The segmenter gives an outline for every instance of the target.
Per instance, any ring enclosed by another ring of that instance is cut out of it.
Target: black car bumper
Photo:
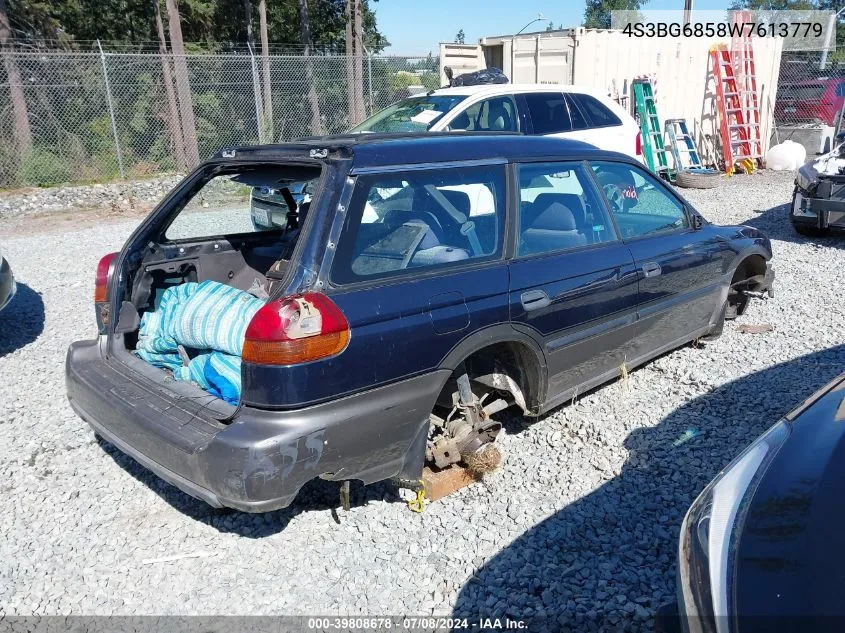
[[[141,379],[120,361],[103,359],[99,341],[82,341],[71,344],[66,359],[66,380],[70,405],[98,434],[164,480],[215,507],[228,507],[247,512],[264,512],[288,506],[305,483],[317,477],[335,480],[358,479],[368,483],[421,471],[431,408],[449,372],[434,372],[330,402],[291,411],[269,411],[242,407],[227,425],[202,416],[202,407],[192,400],[182,401],[160,386]]]
[[[16,293],[16,283],[10,267],[5,259],[0,256],[0,310],[6,307]]]
[[[845,229],[845,199],[835,198],[829,198],[807,197],[807,193],[799,190],[794,196],[790,216],[793,225],[799,227],[823,230],[831,228],[838,228]]]

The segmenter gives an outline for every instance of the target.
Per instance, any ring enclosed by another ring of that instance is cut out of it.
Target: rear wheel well
[[[507,341],[489,345],[473,352],[458,365],[444,387],[437,403],[448,406],[457,390],[455,384],[456,379],[466,372],[473,384],[473,389],[480,393],[493,391],[511,395],[510,400],[528,414],[536,411],[540,403],[540,388],[542,381],[541,368],[535,353],[528,345],[515,341]]]

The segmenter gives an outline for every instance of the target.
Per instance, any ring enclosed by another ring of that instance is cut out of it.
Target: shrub
[[[41,148],[32,148],[24,157],[21,163],[21,180],[23,184],[30,186],[49,186],[64,183],[70,180],[71,166],[67,160]]]

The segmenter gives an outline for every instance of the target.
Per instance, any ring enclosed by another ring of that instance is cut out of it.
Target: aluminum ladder
[[[692,137],[689,133],[686,120],[682,118],[675,118],[665,120],[665,131],[668,138],[668,148],[672,155],[674,162],[674,168],[675,172],[682,170],[699,170],[703,169],[695,143]],[[685,154],[687,160],[683,160]]]
[[[644,154],[648,167],[654,172],[668,179],[672,176],[668,163],[662,134],[655,104],[651,81],[639,79],[632,82],[635,110],[641,131]]]

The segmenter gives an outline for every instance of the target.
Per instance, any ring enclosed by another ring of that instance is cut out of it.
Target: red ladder
[[[750,127],[745,119],[745,111],[728,49],[723,43],[712,46],[709,52],[711,71],[714,77],[716,92],[716,102],[718,113],[725,173],[733,174],[738,164],[747,171],[752,171],[756,157],[752,152],[753,143],[748,135]]]
[[[743,26],[751,22],[751,11],[733,11],[732,18],[732,23],[743,28],[732,31],[731,50],[731,59],[743,114],[745,129],[747,133],[748,143],[744,150],[751,158],[748,167],[752,170],[755,165],[762,166],[763,148],[761,136],[761,119],[758,98],[755,64],[751,32]]]

